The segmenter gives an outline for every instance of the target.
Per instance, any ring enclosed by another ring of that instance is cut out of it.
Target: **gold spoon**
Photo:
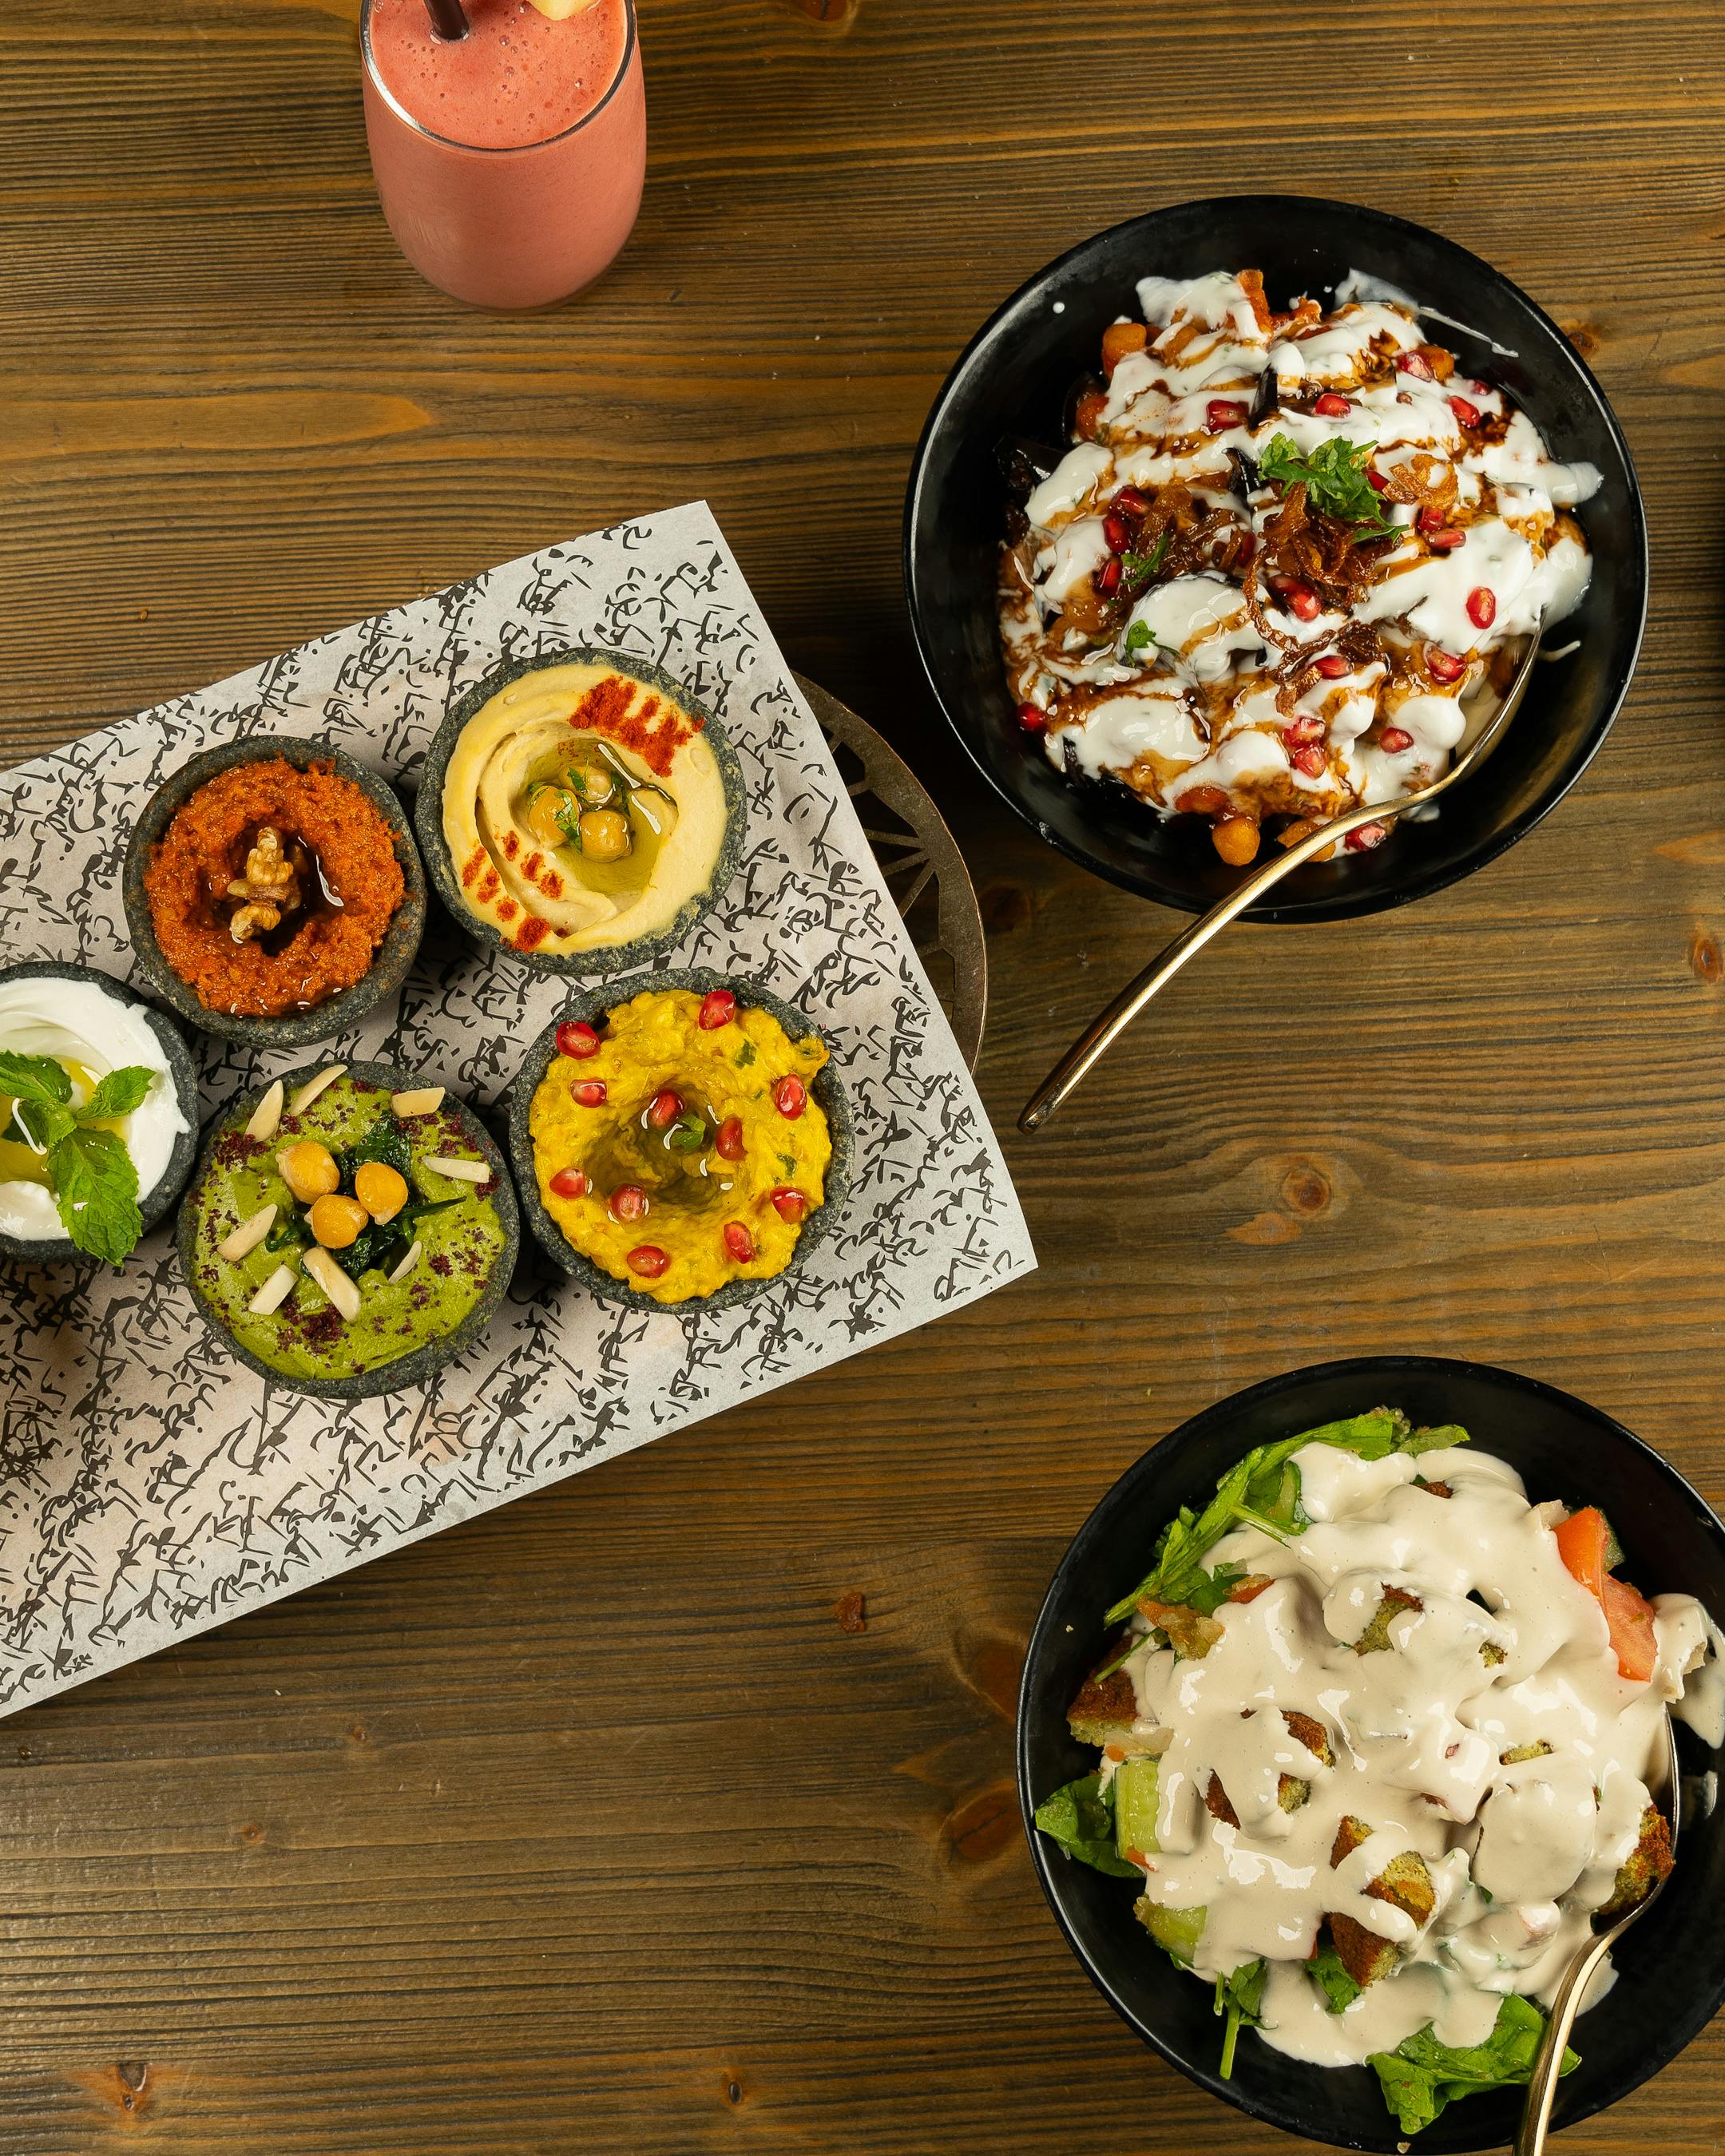
[[[1513,2146],[1514,2156],[1540,2156],[1546,2141],[1563,2051],[1589,1983],[1599,1961],[1629,1928],[1656,1901],[1666,1881],[1661,1878],[1641,1900],[1582,1944],[1553,1995],[1546,2031],[1531,2071],[1522,2120]],[[1673,1852],[1677,1841],[1680,1810],[1680,1778],[1673,1724],[1668,1712],[1664,1719],[1665,1745],[1663,1799]]]
[[[1176,937],[1096,1019],[1051,1072],[1020,1114],[1018,1128],[1028,1134],[1040,1129],[1128,1024],[1179,969],[1255,900],[1318,853],[1367,824],[1382,823],[1436,798],[1480,764],[1505,732],[1525,691],[1538,649],[1539,634],[1537,626],[1514,676],[1493,714],[1441,776],[1423,788],[1391,802],[1356,808],[1331,819],[1255,870],[1239,886]]]

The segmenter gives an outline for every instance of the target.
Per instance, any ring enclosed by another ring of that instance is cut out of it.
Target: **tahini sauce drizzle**
[[[1296,1455],[1311,1526],[1284,1544],[1244,1528],[1219,1543],[1207,1563],[1237,1563],[1276,1583],[1249,1603],[1223,1605],[1221,1637],[1200,1660],[1147,1646],[1127,1661],[1142,1722],[1160,1737],[1158,1852],[1147,1860],[1146,1893],[1168,1907],[1208,1907],[1194,1972],[1211,1979],[1261,1955],[1270,1963],[1261,2036],[1276,2050],[1322,2065],[1361,2063],[1430,2023],[1440,2041],[1470,2046],[1489,2035],[1503,1993],[1548,1996],[1635,1845],[1668,1702],[1712,1743],[1725,1737],[1725,1640],[1692,1597],[1663,1594],[1654,1602],[1660,1661],[1646,1684],[1620,1678],[1602,1610],[1564,1568],[1551,1529],[1563,1507],[1529,1504],[1515,1471],[1489,1455],[1461,1449],[1372,1462],[1318,1445]],[[1342,1912],[1402,1948],[1403,1963],[1336,2015],[1302,1968],[1327,1912]],[[1437,1899],[1427,1926],[1363,1890],[1397,1856],[1411,1848],[1425,1858]],[[1392,1650],[1354,1652],[1389,1584],[1420,1599],[1391,1625]],[[1327,1731],[1334,1763],[1327,1768],[1288,1732],[1281,1710],[1316,1717]],[[1339,1822],[1350,1815],[1373,1827],[1372,1838],[1332,1870],[1329,1859]],[[1202,1799],[1214,1773],[1240,1817],[1237,1830],[1212,1819]],[[1310,1801],[1286,1813],[1276,1800],[1283,1773],[1310,1782]],[[1506,1766],[1501,1754],[1543,1739],[1551,1754]],[[1446,1483],[1450,1497],[1430,1496],[1415,1479]],[[1479,1650],[1489,1641],[1505,1658],[1489,1666]]]

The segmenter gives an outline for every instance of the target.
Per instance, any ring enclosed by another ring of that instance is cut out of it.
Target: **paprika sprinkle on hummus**
[[[231,767],[195,791],[176,814],[144,870],[144,888],[162,957],[208,1009],[231,1015],[276,1017],[311,1009],[355,985],[366,975],[406,891],[389,824],[361,789],[324,762],[301,771],[280,757]]]

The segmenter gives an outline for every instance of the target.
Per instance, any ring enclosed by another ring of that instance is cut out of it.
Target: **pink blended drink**
[[[602,273],[623,247],[637,215],[645,168],[645,104],[634,0],[599,0],[561,21],[549,19],[529,0],[465,0],[470,33],[458,41],[437,36],[423,0],[366,0],[362,22],[365,110],[372,161],[384,216],[405,257],[424,277],[451,295],[480,306],[512,310],[543,306],[574,293]]]

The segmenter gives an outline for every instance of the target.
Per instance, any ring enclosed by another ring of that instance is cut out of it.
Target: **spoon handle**
[[[1531,2072],[1523,2109],[1513,2147],[1514,2156],[1540,2156],[1546,2141],[1564,2051],[1588,1984],[1620,1928],[1615,1927],[1595,1938],[1591,1951],[1577,1955],[1561,1982],[1551,2004],[1545,2034]]]
[[[1410,802],[1359,808],[1315,829],[1291,847],[1263,862],[1233,891],[1174,938],[1092,1023],[1045,1081],[1019,1116],[1019,1127],[1028,1134],[1043,1125],[1118,1036],[1162,987],[1219,932],[1263,893],[1324,849],[1366,824],[1387,820]]]

